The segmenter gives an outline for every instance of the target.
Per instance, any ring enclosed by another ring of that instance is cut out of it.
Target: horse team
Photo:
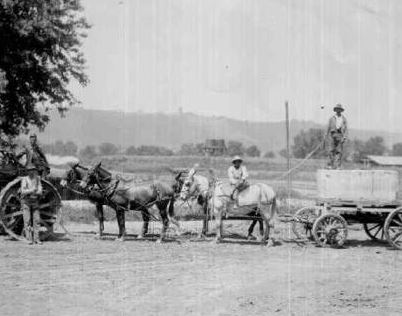
[[[118,176],[114,176],[99,163],[92,167],[88,168],[78,164],[71,166],[61,184],[73,190],[79,189],[85,197],[95,204],[99,221],[99,235],[102,236],[104,229],[104,217],[103,206],[107,205],[115,210],[119,231],[117,240],[123,241],[126,235],[125,222],[125,211],[140,211],[143,219],[143,226],[141,232],[137,238],[144,238],[148,231],[149,222],[152,216],[148,209],[155,205],[159,211],[162,222],[162,231],[157,241],[160,242],[164,240],[170,222],[176,226],[179,232],[181,229],[179,223],[174,216],[174,205],[177,200],[185,201],[191,199],[196,199],[198,204],[202,207],[206,219],[214,218],[217,226],[216,243],[222,239],[222,221],[224,217],[241,216],[253,220],[248,232],[250,239],[256,222],[260,222],[260,241],[265,244],[272,245],[272,239],[268,237],[275,217],[277,204],[275,193],[271,187],[263,183],[252,184],[238,194],[236,203],[231,197],[233,189],[229,185],[214,177],[206,177],[197,173],[193,167],[188,173],[178,172],[169,182],[155,181],[149,185],[139,185],[131,181],[125,180]],[[204,220],[201,236],[205,236],[207,232],[207,220]]]

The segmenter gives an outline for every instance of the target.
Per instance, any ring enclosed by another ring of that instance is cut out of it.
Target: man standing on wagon
[[[31,243],[43,244],[42,243],[39,238],[39,224],[40,220],[39,203],[40,196],[42,195],[42,188],[41,179],[38,173],[37,169],[33,164],[29,164],[26,169],[29,174],[21,179],[21,209],[23,213],[25,238]]]
[[[328,168],[333,169],[340,169],[342,163],[343,149],[344,142],[346,141],[348,134],[348,127],[346,117],[342,114],[345,109],[341,104],[337,104],[334,108],[335,115],[330,118],[326,135],[324,139],[329,139],[329,157]]]

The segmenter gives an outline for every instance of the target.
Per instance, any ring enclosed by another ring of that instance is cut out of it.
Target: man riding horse
[[[243,190],[249,186],[249,184],[247,180],[248,178],[248,173],[246,167],[242,165],[243,159],[239,156],[235,156],[232,160],[232,164],[233,164],[228,170],[228,176],[231,187],[232,186],[233,190],[231,196],[231,198],[235,201],[236,205],[237,207],[238,205],[238,196],[239,192]]]

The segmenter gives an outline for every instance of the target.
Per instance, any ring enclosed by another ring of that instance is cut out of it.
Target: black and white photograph
[[[402,0],[0,0],[0,316],[61,316],[137,316],[368,315],[402,315]]]

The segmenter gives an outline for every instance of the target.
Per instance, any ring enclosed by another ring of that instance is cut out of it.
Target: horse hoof
[[[247,238],[248,241],[251,241],[256,240],[256,237],[252,235],[248,235]]]
[[[126,239],[123,237],[117,237],[115,240],[115,241],[122,242]]]
[[[221,241],[221,239],[220,238],[216,238],[214,241],[215,244],[219,244]]]
[[[138,234],[137,239],[141,240],[145,238],[144,235],[139,235]]]
[[[274,243],[272,239],[270,239],[266,242],[266,246],[269,247],[273,247],[274,245]]]
[[[160,244],[164,241],[161,239],[157,239],[156,242],[158,244]]]

